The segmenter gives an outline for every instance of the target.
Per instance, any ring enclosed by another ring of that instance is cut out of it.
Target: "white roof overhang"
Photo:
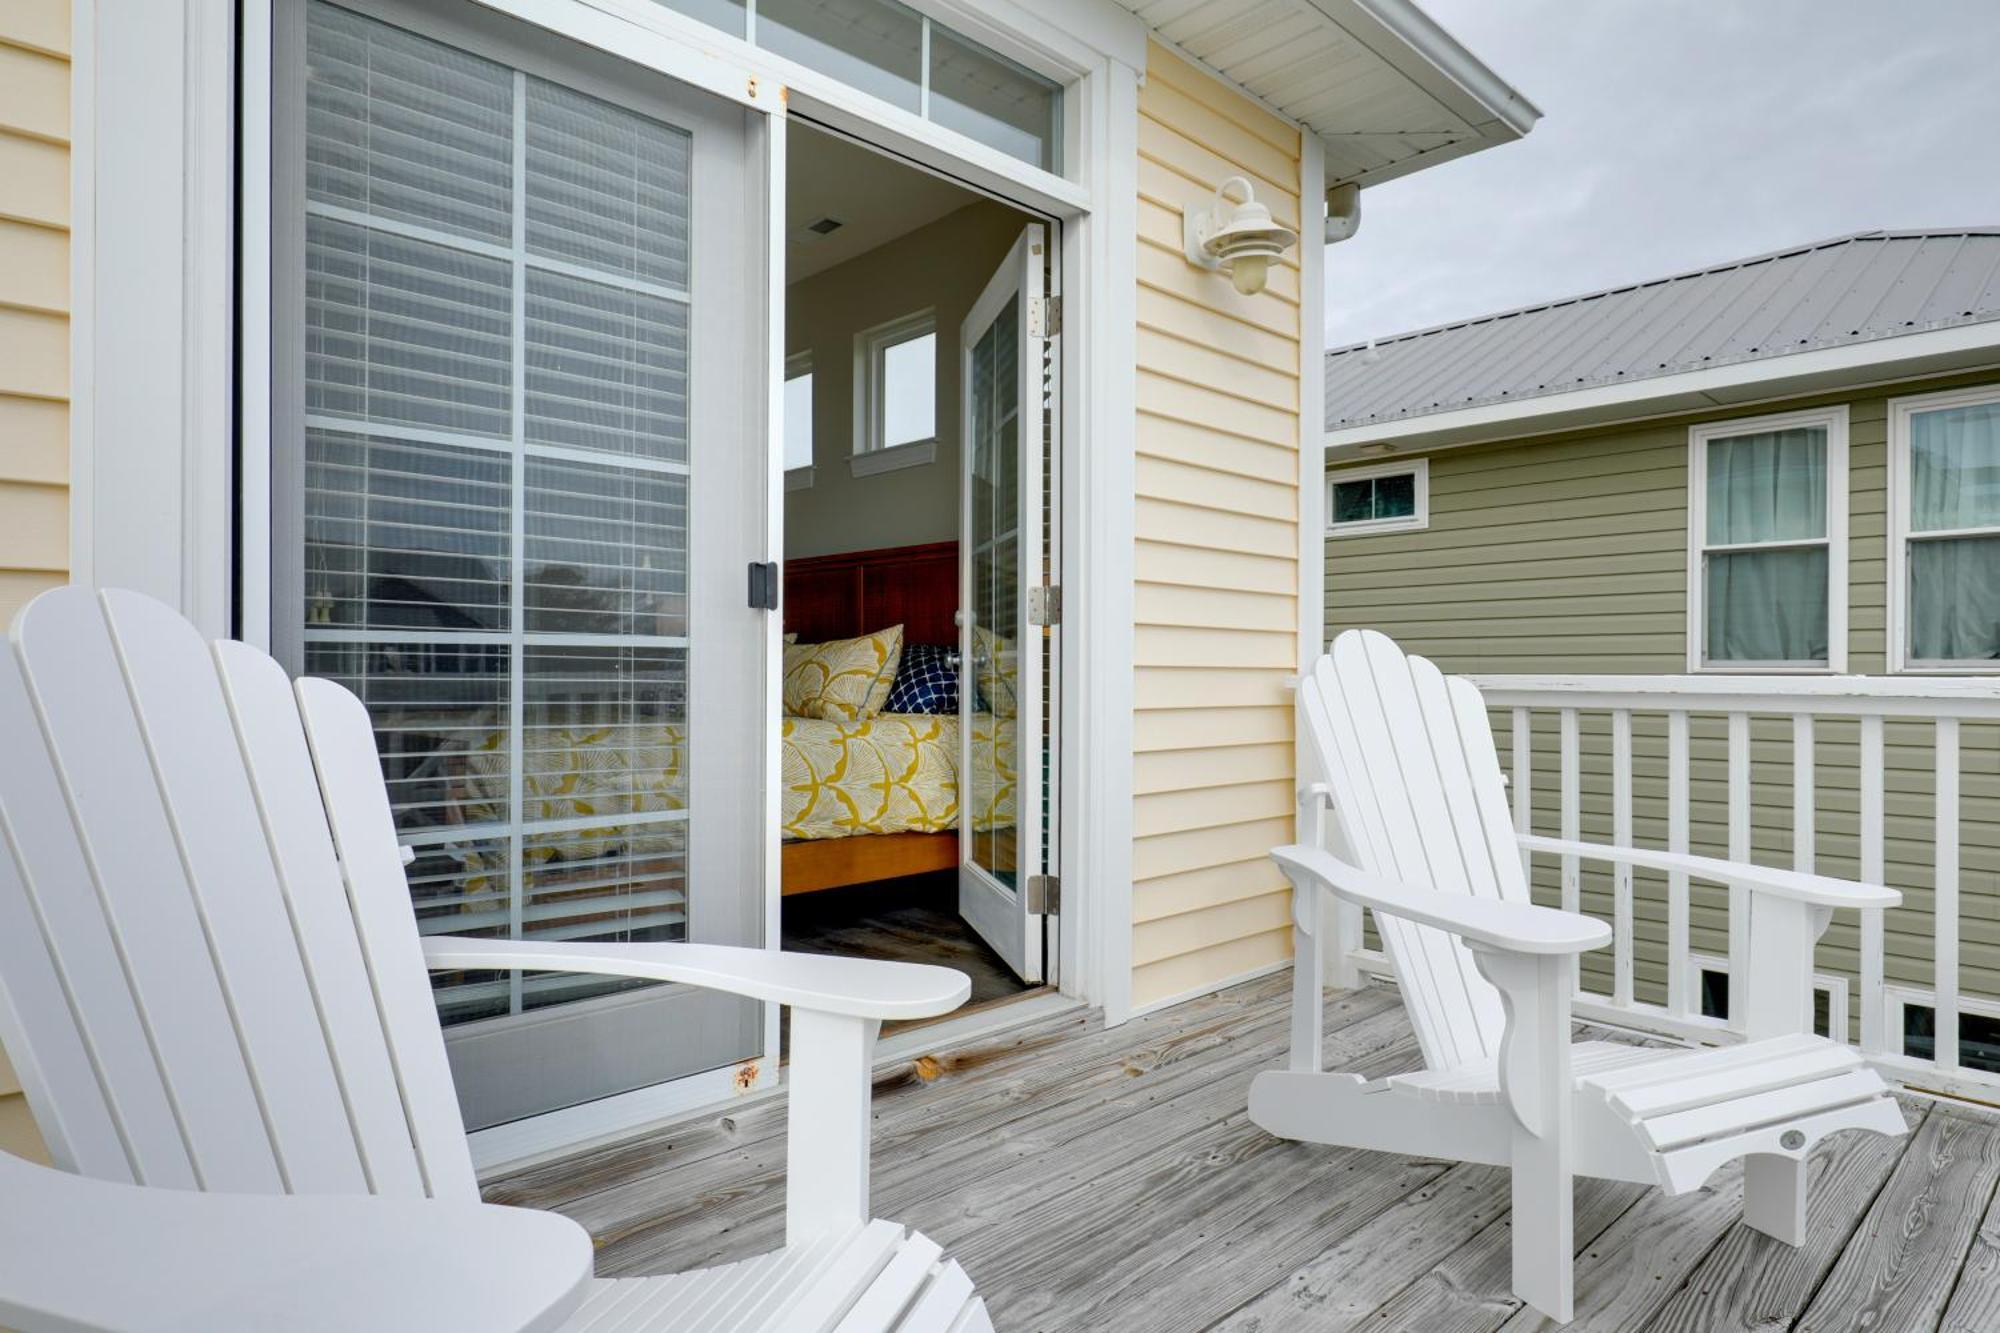
[[[1326,185],[1374,184],[1524,136],[1540,117],[1540,111],[1408,0],[1115,0],[1164,40],[1315,135],[1324,148]]]

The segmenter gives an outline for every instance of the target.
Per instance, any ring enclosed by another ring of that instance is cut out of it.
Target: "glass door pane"
[[[740,593],[742,560],[761,558],[761,439],[746,375],[755,333],[735,309],[745,289],[749,143],[744,113],[678,89],[639,110],[515,68],[490,19],[414,31],[320,0],[306,0],[285,29],[303,86],[294,142],[303,152],[296,209],[298,358],[295,403],[297,569],[273,582],[298,665],[351,687],[372,710],[421,931],[554,941],[757,943],[760,830],[753,815],[694,823],[711,791],[732,809],[755,782],[758,620],[698,596],[700,574]],[[645,1022],[632,1006],[567,1011],[563,1024],[527,1021],[561,1007],[641,988],[638,982],[551,973],[443,974],[433,977],[470,1125],[494,1123],[757,1054],[758,1012],[740,1002],[703,1000],[671,1023]],[[694,342],[708,329],[712,398],[693,402]],[[702,507],[725,519],[706,537],[689,520]],[[706,206],[695,198],[698,170],[716,193]],[[697,304],[692,287],[707,275],[714,299]]]

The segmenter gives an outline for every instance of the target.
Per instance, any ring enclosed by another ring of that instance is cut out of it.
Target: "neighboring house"
[[[1327,355],[1326,633],[1372,625],[1452,670],[1487,676],[1880,676],[1887,691],[1969,676],[1973,694],[2000,693],[2000,227],[1942,231],[1870,232],[1334,351]],[[1921,1043],[1936,960],[1936,748],[1928,726],[1891,723],[1887,731],[1885,868],[1889,883],[1918,891],[1886,923],[1887,1028]],[[2000,726],[1967,722],[1960,737],[1957,948],[1967,1066],[2000,1067]],[[1773,718],[1750,729],[1757,788],[1741,830],[1759,859],[1780,863],[1817,851],[1822,866],[1857,868],[1859,756],[1853,722],[1821,722],[1816,744],[1818,847],[1796,845],[1790,776],[1792,731]],[[1692,843],[1718,851],[1730,840],[1721,723],[1694,730]],[[1635,722],[1636,840],[1659,845],[1667,836],[1665,743],[1660,718]],[[1581,821],[1611,831],[1611,735],[1605,714],[1581,717]],[[1819,951],[1831,1006],[1856,1030],[1873,1019],[1845,998],[1859,971],[1854,933],[1838,925]],[[1535,714],[1535,824],[1553,831],[1559,795],[1547,759],[1560,746],[1555,713]],[[1665,994],[1658,909],[1640,888],[1640,998]],[[1696,905],[1694,953],[1715,960],[1730,950],[1718,914]],[[1713,974],[1687,983],[1712,1013],[1722,1006]],[[1604,906],[1601,883],[1586,883],[1585,898]]]
[[[1540,114],[1406,0],[810,0],[276,0],[12,0],[0,19],[0,615],[64,577],[163,597],[212,634],[240,636],[351,679],[418,729],[515,736],[540,613],[609,629],[557,635],[556,697],[602,708],[625,671],[670,672],[675,651],[746,664],[723,681],[747,720],[722,747],[743,756],[741,800],[693,788],[684,825],[712,837],[703,809],[767,809],[678,903],[690,939],[726,915],[742,937],[776,942],[778,619],[744,613],[744,565],[782,559],[786,124],[794,116],[952,178],[1037,219],[1052,247],[1037,277],[1057,303],[1022,312],[1037,367],[1049,502],[1027,515],[1009,578],[1060,586],[1061,623],[1045,632],[1049,721],[1018,765],[1047,835],[1008,854],[1014,924],[1048,942],[1047,978],[1114,1021],[1286,963],[1289,895],[1265,852],[1293,835],[1291,674],[1318,648],[1321,228],[1329,189],[1384,181],[1522,136]],[[474,907],[528,927],[587,886],[543,870],[560,828],[528,847],[518,817],[486,845],[445,825],[522,807],[499,786],[415,839],[481,871],[427,891],[433,927],[465,926]],[[721,1067],[564,1113],[526,1135],[474,1146],[485,1162],[593,1134],[776,1077],[775,1011]],[[522,551],[561,526],[584,476],[694,518],[697,536],[632,525],[602,590],[582,555],[523,593]],[[1182,220],[1238,175],[1303,242],[1278,256],[1261,291],[1189,262]],[[302,559],[301,524],[351,518],[370,565]],[[558,1011],[515,978],[466,980],[519,1030]],[[650,411],[693,450],[745,440],[716,465],[651,461]],[[0,1064],[0,1147],[30,1139],[13,1079]],[[448,790],[428,756],[395,750],[397,781]],[[433,590],[448,584],[485,600],[446,626]],[[737,489],[674,501],[733,467]],[[337,589],[368,577],[361,622]],[[693,583],[663,588],[695,541]],[[643,844],[648,858],[680,856],[662,832]],[[436,519],[447,491],[467,530]],[[697,729],[727,714],[693,699]],[[615,995],[576,1020],[623,1012]],[[566,1042],[564,1057],[617,1043]]]

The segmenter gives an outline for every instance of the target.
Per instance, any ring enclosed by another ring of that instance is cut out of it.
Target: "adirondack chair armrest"
[[[432,970],[510,969],[576,972],[682,983],[819,1013],[877,1020],[924,1018],[950,1012],[969,998],[970,981],[963,973],[944,967],[730,946],[676,943],[614,943],[500,940],[445,935],[423,939],[424,958]]]
[[[1636,847],[1619,847],[1520,833],[1517,841],[1526,850],[1642,866],[1652,869],[1684,873],[1695,879],[1721,883],[1821,908],[1886,908],[1900,905],[1903,895],[1894,889],[1808,873]]]
[[[1271,854],[1300,892],[1315,884],[1343,899],[1369,909],[1445,930],[1473,944],[1509,952],[1534,955],[1575,954],[1604,946],[1612,941],[1611,928],[1594,918],[1550,908],[1450,893],[1405,884],[1354,867],[1321,850],[1299,844],[1275,848]]]
[[[0,1326],[25,1329],[256,1328],[314,1331],[403,1328],[557,1329],[577,1304],[593,1268],[591,1240],[581,1227],[561,1215],[474,1202],[353,1195],[247,1195],[114,1183],[42,1166],[0,1154]]]

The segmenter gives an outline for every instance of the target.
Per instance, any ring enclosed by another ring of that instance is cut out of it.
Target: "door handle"
[[[774,562],[749,562],[748,567],[748,604],[751,609],[777,610],[779,606],[780,586],[779,565]]]

